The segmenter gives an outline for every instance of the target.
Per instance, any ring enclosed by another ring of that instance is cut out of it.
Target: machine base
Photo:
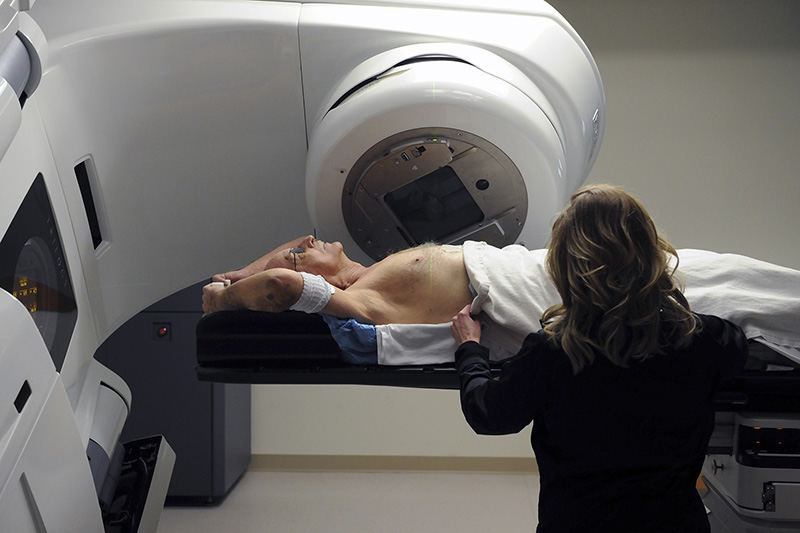
[[[780,521],[771,519],[766,516],[762,519],[747,517],[740,514],[708,480],[704,478],[707,489],[702,496],[703,503],[709,510],[708,516],[712,533],[770,533],[786,531],[800,532],[800,521]]]
[[[158,435],[124,443],[125,451],[118,483],[114,496],[107,508],[103,510],[103,521],[106,533],[156,532],[175,461],[175,454],[163,436]]]

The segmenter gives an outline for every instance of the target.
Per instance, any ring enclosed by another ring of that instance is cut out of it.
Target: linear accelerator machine
[[[518,241],[534,248],[544,245],[550,219],[586,177],[596,157],[604,129],[604,96],[597,68],[587,48],[566,21],[546,3],[532,0],[492,2],[436,0],[320,2],[176,1],[0,0],[0,318],[0,531],[154,531],[175,457],[159,436],[123,443],[117,442],[133,399],[124,381],[93,359],[98,346],[116,329],[145,307],[218,271],[246,262],[278,243],[316,229],[321,238],[341,241],[351,256],[364,262],[427,240],[456,243],[472,238],[500,246]]]
[[[161,436],[120,444],[118,438],[133,400],[125,382],[92,358],[101,342],[133,315],[160,299],[211,274],[245,262],[275,244],[316,229],[323,238],[340,240],[357,259],[379,258],[389,250],[432,239],[449,242],[480,238],[499,245],[521,241],[541,247],[550,217],[584,179],[595,158],[603,130],[604,97],[597,69],[586,47],[562,17],[544,2],[499,2],[489,9],[474,1],[342,2],[159,1],[1,0],[0,5],[0,188],[0,283],[0,395],[0,531],[78,531],[155,530],[175,455]]]

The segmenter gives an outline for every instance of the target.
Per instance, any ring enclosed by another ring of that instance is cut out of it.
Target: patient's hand
[[[212,281],[228,281],[235,283],[272,268],[285,268],[289,266],[285,259],[286,252],[290,249],[301,247],[308,247],[310,242],[315,240],[314,235],[305,235],[297,238],[281,245],[244,267],[238,270],[217,274],[212,277]]]
[[[212,281],[221,282],[229,281],[231,283],[235,283],[252,275],[260,271],[260,270],[248,266],[239,270],[216,274],[212,277]]]
[[[205,315],[217,311],[226,310],[224,292],[227,290],[225,286],[216,282],[212,282],[204,286],[202,290],[202,308]]]

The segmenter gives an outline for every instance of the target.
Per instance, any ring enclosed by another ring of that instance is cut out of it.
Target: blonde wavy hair
[[[688,344],[697,327],[689,305],[673,277],[678,263],[677,251],[659,236],[652,220],[642,205],[633,197],[617,187],[609,185],[589,185],[578,190],[554,223],[546,261],[548,271],[562,299],[561,303],[546,310],[542,318],[544,329],[550,340],[566,352],[576,374],[593,362],[596,354],[601,354],[618,366],[625,367],[633,360],[641,360]],[[671,268],[668,262],[668,255],[675,256],[675,266]]]

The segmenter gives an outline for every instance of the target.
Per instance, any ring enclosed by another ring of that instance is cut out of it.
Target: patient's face
[[[333,275],[339,272],[343,261],[346,257],[341,242],[330,243],[316,239],[312,236],[308,236],[300,245],[301,251],[297,249],[288,249],[282,253],[282,258],[285,263],[284,267],[312,274]]]

